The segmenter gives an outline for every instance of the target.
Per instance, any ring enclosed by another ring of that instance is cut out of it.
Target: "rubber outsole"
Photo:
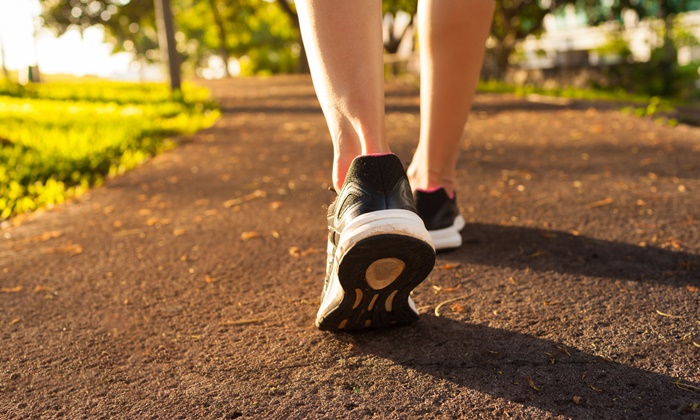
[[[337,274],[339,283],[343,290],[343,297],[337,306],[322,317],[318,318],[316,323],[319,329],[334,331],[348,331],[387,327],[412,323],[418,319],[418,314],[409,302],[410,292],[426,278],[435,265],[435,252],[431,244],[411,236],[392,234],[380,234],[361,240],[348,250],[339,262]],[[383,281],[377,281],[377,277],[381,277]]]

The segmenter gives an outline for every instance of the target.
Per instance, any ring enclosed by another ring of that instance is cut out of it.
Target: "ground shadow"
[[[354,350],[361,354],[378,356],[415,371],[502,399],[538,408],[559,415],[576,418],[679,418],[692,413],[692,405],[698,398],[698,393],[689,388],[684,390],[674,383],[678,379],[617,363],[552,341],[510,331],[466,323],[441,317],[426,315],[415,325],[383,332],[354,335],[338,335],[336,339],[353,344]],[[693,387],[698,384],[685,382]],[[404,342],[411,345],[396,345]]]
[[[700,287],[700,256],[690,253],[602,240],[560,231],[514,226],[472,223],[467,225],[462,232],[464,243],[463,247],[448,254],[450,258],[470,264],[556,272],[597,277],[651,282],[669,285],[680,285],[691,284]]]

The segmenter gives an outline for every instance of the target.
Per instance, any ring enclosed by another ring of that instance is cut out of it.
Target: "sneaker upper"
[[[427,229],[431,231],[442,229],[452,226],[456,219],[460,214],[456,201],[456,193],[450,198],[445,189],[442,187],[434,191],[430,191],[416,190],[414,193],[415,205],[418,213],[424,222]]]
[[[399,158],[391,153],[386,155],[376,155],[360,156],[354,159],[350,167],[342,188],[337,198],[328,210],[328,227],[338,235],[349,221],[363,214],[379,210],[402,209],[417,213],[411,189],[402,164]]]

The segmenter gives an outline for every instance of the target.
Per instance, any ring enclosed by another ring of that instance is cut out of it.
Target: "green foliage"
[[[206,64],[209,58],[214,55],[240,58],[246,56],[244,70],[247,74],[291,72],[299,57],[299,31],[282,9],[275,3],[264,0],[171,0],[176,26],[178,30],[177,48],[190,72]],[[100,24],[105,28],[108,40],[115,45],[115,52],[126,51],[133,53],[139,60],[156,61],[160,59],[155,21],[153,0],[42,0],[44,25],[61,34],[71,27],[82,29]],[[224,31],[224,37],[220,37],[220,31]],[[220,19],[216,20],[215,11]]]
[[[105,176],[112,177],[136,166],[149,157],[174,145],[167,137],[180,133],[188,134],[213,123],[218,113],[208,101],[208,91],[189,85],[184,86],[184,96],[187,100],[173,100],[166,86],[153,84],[142,85],[121,83],[93,82],[89,83],[54,83],[27,86],[19,95],[15,88],[0,84],[0,221],[15,214],[62,202],[69,197],[78,195],[90,186],[101,184]]]
[[[395,14],[401,11],[409,14],[410,15],[415,15],[417,12],[417,0],[383,0],[382,4],[383,14]]]
[[[155,16],[153,0],[40,0],[43,8],[42,18],[45,26],[51,29],[58,34],[62,34],[72,27],[82,30],[92,26],[100,25],[104,27],[108,39],[115,47],[114,52],[126,51],[135,54],[138,60],[155,61],[159,58],[157,34],[155,28]]]
[[[594,50],[596,52],[606,60],[610,58],[616,58],[623,62],[627,62],[631,60],[632,54],[629,44],[621,30],[617,30],[608,35],[606,42],[602,45]]]

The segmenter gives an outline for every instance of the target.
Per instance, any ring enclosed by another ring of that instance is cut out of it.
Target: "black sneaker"
[[[465,222],[456,203],[456,193],[451,199],[443,187],[433,191],[416,190],[414,196],[417,212],[421,217],[432,238],[436,250],[445,250],[459,248],[462,244],[462,238],[460,232],[465,227]]]
[[[409,295],[412,290],[425,279],[434,267],[435,253],[430,237],[415,209],[410,187],[402,164],[398,157],[393,155],[358,156],[352,163],[341,191],[328,210],[328,225],[329,229],[327,273],[316,324],[321,330],[352,330],[385,327],[410,323],[418,318],[418,312]]]

